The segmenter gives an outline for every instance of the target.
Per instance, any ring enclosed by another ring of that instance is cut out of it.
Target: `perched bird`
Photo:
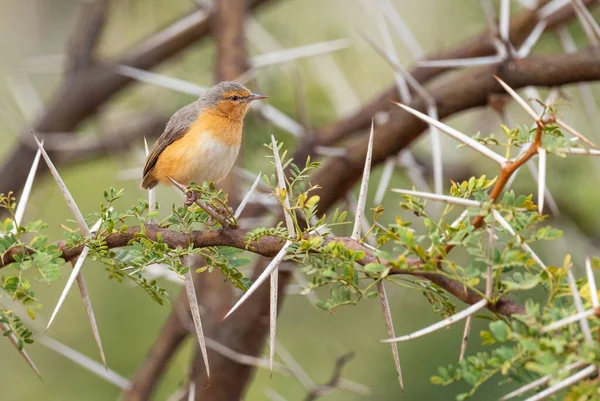
[[[242,84],[235,82],[221,82],[201,94],[198,100],[178,110],[169,120],[163,133],[154,145],[147,158],[143,172],[142,189],[150,189],[161,183],[167,185],[172,184],[168,177],[184,185],[188,185],[192,181],[199,183],[206,181],[218,182],[227,176],[234,164],[240,149],[242,138],[243,120],[252,101],[269,97],[262,94],[253,94]]]

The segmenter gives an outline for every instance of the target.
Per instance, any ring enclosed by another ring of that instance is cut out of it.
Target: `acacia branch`
[[[280,237],[266,236],[257,241],[246,242],[248,231],[243,229],[221,229],[201,231],[193,231],[189,234],[153,225],[145,225],[145,235],[151,240],[158,241],[160,236],[162,241],[172,249],[181,248],[186,248],[191,244],[196,248],[201,248],[217,246],[227,246],[249,251],[253,253],[267,257],[273,257],[279,252],[286,242]],[[409,268],[405,269],[392,268],[390,274],[410,275],[428,280],[438,285],[468,304],[475,303],[483,299],[478,293],[459,282],[439,273],[433,272],[421,271],[422,261],[415,259],[407,261]],[[324,245],[332,241],[339,242],[349,249],[364,252],[366,256],[356,262],[365,265],[369,263],[388,263],[375,255],[371,250],[363,246],[360,242],[348,237],[323,237]],[[252,299],[256,300],[255,304],[248,302],[242,305],[247,311],[238,313],[245,319],[231,319],[226,321],[220,326],[218,331],[231,329],[224,323],[232,321],[232,325],[246,324],[253,321],[246,313],[251,313],[255,317],[260,308],[268,308],[268,304],[262,296],[268,296],[268,290],[266,294],[256,294]],[[128,246],[132,241],[136,241],[141,231],[140,226],[130,227],[124,232],[110,234],[105,238],[106,246],[110,249]],[[517,303],[506,299],[501,299],[497,304],[488,306],[490,310],[499,314],[508,315],[524,312],[523,307]],[[57,244],[62,253],[62,258],[69,260],[76,258],[82,251],[85,246],[67,247],[64,241]],[[8,266],[15,261],[15,255],[28,251],[18,247],[13,247],[4,253],[0,261],[0,268]],[[230,341],[227,336],[217,335],[220,341]],[[238,342],[228,346],[239,347]],[[258,268],[255,275],[262,269]],[[220,369],[215,369],[217,375]],[[214,385],[215,389],[222,387]],[[248,355],[252,353],[245,350]],[[220,373],[225,375],[227,371]]]

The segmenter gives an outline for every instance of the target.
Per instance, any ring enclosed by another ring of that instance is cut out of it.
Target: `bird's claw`
[[[191,192],[186,192],[186,194],[184,202],[184,206],[187,207],[191,206],[193,204],[197,201],[198,197],[198,193],[193,191],[189,191]]]

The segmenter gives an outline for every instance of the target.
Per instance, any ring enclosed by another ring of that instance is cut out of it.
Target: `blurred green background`
[[[377,300],[366,300],[354,307],[343,307],[331,315],[312,306],[306,296],[288,295],[278,324],[278,339],[317,383],[328,381],[336,357],[353,350],[356,355],[344,370],[344,377],[370,387],[369,397],[339,390],[326,397],[330,400],[450,400],[465,388],[457,385],[446,388],[431,386],[429,379],[439,367],[457,361],[463,324],[399,346],[406,390],[403,395],[399,390],[389,346],[378,342],[387,335]],[[285,0],[272,2],[255,14],[256,20],[286,48],[348,36],[353,46],[329,56],[343,72],[356,96],[331,96],[311,58],[298,63],[307,98],[310,124],[315,127],[337,120],[337,110],[350,110],[376,95],[394,80],[390,69],[360,37],[355,29],[362,28],[377,38],[378,29],[362,2],[353,0]],[[35,99],[19,79],[26,65],[44,71],[30,75],[33,90],[39,94],[41,107],[51,97],[61,81],[61,57],[76,22],[80,0],[0,0],[0,144],[0,160],[6,156],[38,113]],[[171,307],[154,304],[142,290],[111,281],[101,266],[88,261],[85,272],[110,367],[127,378],[133,375],[146,355]],[[0,399],[9,401],[50,400],[117,400],[121,390],[37,343],[27,348],[44,376],[44,382],[38,380],[7,341],[0,341]],[[580,266],[586,253],[593,252],[598,236],[598,164],[588,158],[549,159],[548,187],[560,205],[563,217],[552,223],[566,230],[566,239],[539,249],[547,265],[561,265],[566,252],[572,253],[575,263]],[[449,48],[485,29],[486,23],[478,0],[392,1],[424,49],[432,51]],[[140,141],[132,152],[115,154],[59,169],[84,214],[97,210],[104,190],[110,187],[125,188],[125,197],[118,204],[124,209],[144,195],[137,180],[123,180],[123,171],[142,167],[144,142]],[[192,0],[126,0],[113,2],[99,52],[104,56],[117,54],[145,36],[195,8]],[[169,115],[194,98],[145,84],[136,84],[123,91],[93,120],[79,128],[87,135],[129,119],[139,119],[152,112]],[[397,335],[414,331],[440,319],[419,291],[387,285]],[[73,290],[49,334],[90,357],[97,358],[97,352],[80,299]],[[47,174],[36,182],[26,218],[47,220],[49,238],[58,239],[64,234],[60,225],[71,216],[57,187]],[[158,68],[159,72],[203,85],[212,84],[214,47],[208,39]],[[293,138],[251,115],[244,139],[244,166],[253,171],[270,169],[263,145],[273,133],[291,149],[296,145]],[[295,72],[284,65],[263,70],[257,79],[261,91],[271,94],[270,102],[296,118]],[[294,378],[274,373],[272,380],[266,371],[259,369],[244,399],[248,401],[268,399],[264,392],[271,388],[289,400],[303,399],[306,391]],[[193,343],[189,338],[171,365],[154,398],[165,401],[187,378]],[[500,119],[488,110],[474,110],[446,121],[467,133],[500,134]],[[495,176],[494,169],[466,148],[457,149],[454,141],[443,138],[447,166]],[[566,120],[595,140],[600,136],[583,112],[575,87],[567,87],[570,104],[561,109]],[[48,318],[67,276],[48,287],[38,284],[36,291],[44,306],[39,315]],[[551,53],[561,51],[556,36],[547,32],[533,53]],[[536,186],[528,172],[522,171],[514,187],[518,192],[536,193]],[[485,385],[473,399],[492,400],[508,391],[508,387],[500,389],[495,385]],[[172,203],[181,201],[175,193],[160,187],[158,197],[166,214]],[[414,151],[422,160],[429,161],[429,141],[424,136],[414,144]],[[468,352],[478,351],[478,333],[486,321],[475,321]],[[414,59],[396,37],[396,47],[403,65],[410,66]],[[383,201],[389,218],[393,218],[399,201],[391,194]],[[391,186],[412,187],[403,171],[396,171]],[[523,114],[512,104],[509,109],[512,122],[520,124],[528,122]],[[580,47],[586,43],[578,26],[571,23],[570,29]],[[374,169],[369,203],[380,175],[381,166]],[[179,285],[164,281],[173,300],[179,292]],[[249,40],[249,54],[261,54]]]

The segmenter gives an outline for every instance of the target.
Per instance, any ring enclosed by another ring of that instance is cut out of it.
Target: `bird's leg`
[[[192,191],[187,191],[185,194],[184,206],[187,207],[191,206],[193,204],[196,202],[199,196],[198,192]]]

